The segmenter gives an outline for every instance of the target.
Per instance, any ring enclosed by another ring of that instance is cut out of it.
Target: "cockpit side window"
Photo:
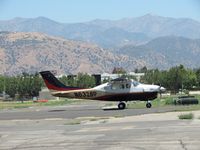
[[[135,87],[139,85],[140,83],[136,81],[133,81],[133,84]]]
[[[122,87],[118,84],[112,84],[111,89],[114,90],[120,89]]]
[[[113,89],[112,88],[110,84],[109,86],[105,86],[104,89],[105,90]]]
[[[130,88],[130,84],[126,84],[126,88]]]

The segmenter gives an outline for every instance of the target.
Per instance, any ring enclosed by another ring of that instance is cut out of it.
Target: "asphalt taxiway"
[[[61,149],[66,150],[76,149],[91,150],[95,149],[118,150],[124,149],[125,150],[153,150],[157,149],[166,150],[172,149],[189,150],[200,150],[200,119],[199,121],[200,111],[191,112],[195,115],[195,119],[191,120],[179,120],[178,115],[189,112],[176,112],[154,113],[150,111],[159,111],[155,109],[136,109],[138,110],[131,109],[116,111],[104,111],[93,105],[83,104],[85,105],[74,105],[58,107],[45,107],[10,110],[5,110],[0,112],[0,150],[20,150],[24,149],[29,150],[44,150],[48,149],[50,150]]]
[[[169,106],[171,107],[157,108],[153,108],[149,109],[145,108],[141,109],[129,109],[119,110],[115,108],[117,107],[110,107],[109,109],[105,109],[103,110],[105,103],[101,102],[91,101],[93,102],[88,102],[79,104],[75,104],[62,106],[40,107],[35,107],[20,109],[15,109],[3,111],[0,111],[0,120],[16,120],[29,119],[31,120],[51,118],[56,118],[71,119],[79,117],[100,117],[121,116],[130,116],[146,114],[153,113],[166,112],[173,111],[177,108],[175,107]]]

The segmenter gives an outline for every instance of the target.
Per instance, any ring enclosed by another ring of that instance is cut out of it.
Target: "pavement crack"
[[[183,141],[182,140],[182,139],[179,140],[181,146],[184,150],[188,150],[186,147],[186,143],[185,145]]]
[[[140,150],[147,150],[145,148],[141,147],[134,147],[135,149]]]

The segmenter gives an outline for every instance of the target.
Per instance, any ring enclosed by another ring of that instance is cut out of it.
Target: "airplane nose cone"
[[[166,90],[164,87],[160,87],[160,91],[163,92],[167,91]]]

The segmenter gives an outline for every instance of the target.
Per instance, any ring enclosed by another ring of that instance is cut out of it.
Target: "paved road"
[[[37,119],[56,118],[61,118],[70,119],[80,117],[88,117],[92,116],[96,117],[107,116],[132,116],[136,115],[153,113],[162,112],[167,112],[175,110],[175,107],[156,108],[146,109],[148,108],[140,109],[130,109],[120,110],[116,109],[102,110],[103,104],[101,103],[91,102],[93,103],[85,104],[81,104],[62,106],[52,107],[41,107],[33,108],[19,109],[7,111],[0,111],[0,120],[10,120],[19,119],[17,120],[24,119]]]
[[[74,150],[78,149],[85,150],[92,150],[96,149],[101,150],[155,150],[200,150],[200,127],[200,120],[196,119],[192,121],[186,121],[175,119],[171,119],[171,115],[178,115],[176,114],[160,114],[155,114],[157,115],[149,114],[138,116],[133,116],[121,118],[109,119],[104,119],[97,121],[84,121],[79,124],[68,124],[69,119],[53,119],[45,120],[47,119],[33,120],[0,120],[0,150],[47,150],[53,150],[57,149],[62,150]]]
[[[62,150],[73,150],[77,149],[86,150],[91,150],[95,149],[102,150],[153,150],[157,149],[162,150],[180,150],[200,150],[200,120],[198,119],[200,116],[200,111],[195,115],[195,119],[188,121],[178,120],[178,112],[168,113],[161,113],[151,114],[154,112],[165,112],[176,109],[174,107],[143,109],[109,110],[105,111],[100,108],[104,105],[101,103],[84,103],[86,104],[81,104],[56,107],[39,107],[11,110],[4,110],[0,111],[0,150],[47,150],[53,150],[57,149]],[[77,122],[77,117],[90,117],[92,116],[105,118],[90,119],[86,118]],[[109,115],[109,119],[104,117]],[[146,114],[144,115],[136,116],[140,114]]]

